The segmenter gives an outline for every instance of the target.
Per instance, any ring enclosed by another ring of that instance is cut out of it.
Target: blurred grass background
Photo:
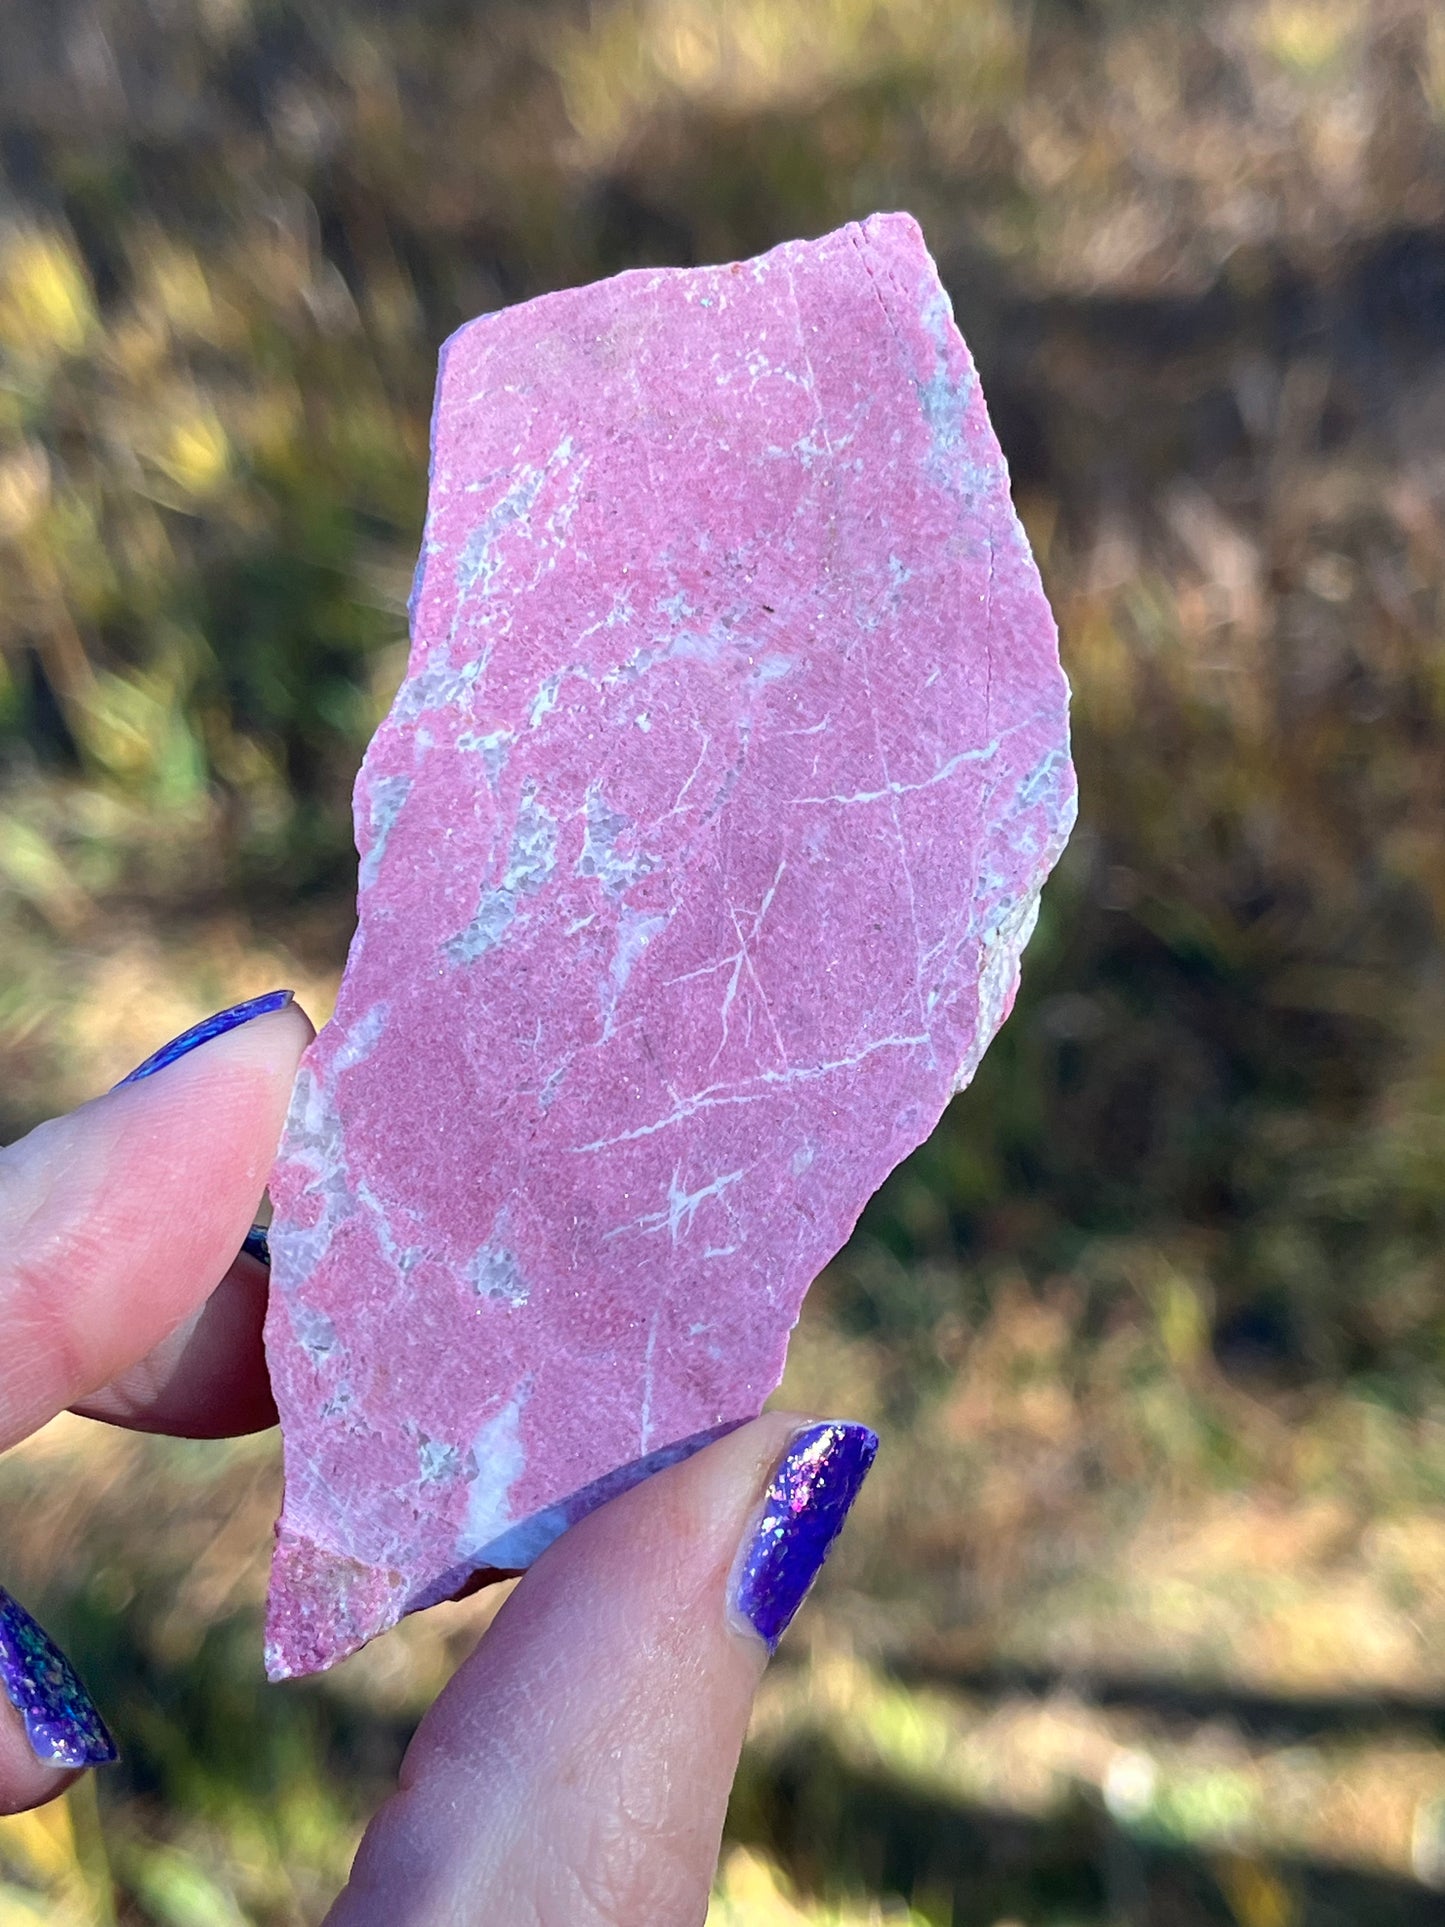
[[[718,1876],[717,1927],[895,1921],[939,1927],[1323,1927],[1445,1919],[1445,200],[1445,16],[1427,0],[306,0],[5,0],[0,57],[0,1127],[9,1135],[103,1087],[194,1016],[282,981],[326,1015],[353,914],[347,795],[360,752],[401,672],[437,343],[476,312],[640,263],[722,260],[896,205],[920,216],[976,355],[1057,613],[1075,696],[1082,825],[1047,899],[1016,1015],[931,1143],[892,1179],[808,1304],[787,1396],[878,1421],[888,1443],[851,1532],[762,1695]],[[7,1579],[74,1652],[124,1737],[126,1763],[53,1810],[0,1824],[0,1923],[285,1927],[317,1919],[424,1703],[494,1609],[486,1598],[417,1620],[316,1684],[262,1685],[258,1617],[277,1481],[275,1440],[176,1446],[63,1420],[0,1464]]]

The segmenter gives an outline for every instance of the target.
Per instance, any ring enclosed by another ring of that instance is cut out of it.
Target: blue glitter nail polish
[[[65,1768],[81,1768],[115,1761],[117,1749],[98,1711],[66,1657],[30,1615],[0,1587],[0,1685],[23,1719],[28,1739],[37,1757],[45,1764]]]
[[[201,1045],[256,1018],[282,1009],[291,1003],[294,994],[289,990],[278,990],[243,1002],[203,1020],[163,1046],[133,1070],[114,1087],[118,1089],[148,1077],[168,1066]]]
[[[863,1425],[828,1422],[807,1428],[796,1435],[774,1471],[765,1496],[761,1516],[744,1545],[734,1577],[734,1604],[772,1651],[801,1606],[847,1516],[877,1452],[878,1438]]]
[[[247,1233],[243,1241],[242,1252],[269,1268],[271,1261],[269,1243],[268,1227],[255,1223]]]

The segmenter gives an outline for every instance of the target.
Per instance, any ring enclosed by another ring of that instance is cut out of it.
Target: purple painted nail
[[[201,1021],[156,1051],[116,1085],[116,1089],[141,1080],[163,1069],[201,1045],[256,1018],[282,1009],[291,1003],[294,993],[289,990],[277,990],[243,1002]]]
[[[243,1239],[242,1252],[269,1268],[271,1262],[268,1227],[254,1223]]]
[[[95,1766],[116,1760],[117,1749],[98,1711],[66,1657],[30,1615],[0,1587],[0,1685],[24,1721],[27,1736],[37,1757],[46,1764],[66,1768]]]
[[[742,1549],[733,1582],[734,1604],[772,1651],[801,1606],[847,1516],[877,1452],[878,1438],[866,1426],[828,1421],[803,1429],[792,1440],[770,1479],[760,1517]]]

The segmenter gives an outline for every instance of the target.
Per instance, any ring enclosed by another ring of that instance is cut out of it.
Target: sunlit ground
[[[1445,1881],[1445,1522],[1442,1435],[1357,1399],[1277,1411],[1227,1389],[1207,1366],[1173,1363],[1158,1327],[1141,1315],[1111,1360],[1080,1358],[1067,1309],[1018,1296],[1005,1302],[967,1347],[952,1393],[911,1427],[893,1430],[838,1558],[760,1693],[718,1891],[718,1922],[865,1921],[878,1888],[908,1894],[919,1921],[1009,1919],[955,1908],[952,1847],[1009,1819],[1057,1854],[1069,1841],[1079,1887],[1145,1879],[1153,1854],[1184,1854],[1230,1913],[1247,1927],[1296,1918],[1292,1866],[1333,1867],[1422,1889]],[[58,1809],[0,1826],[6,1919],[63,1922],[123,1917],[168,1923],[309,1920],[342,1876],[365,1811],[384,1787],[412,1723],[493,1610],[486,1598],[413,1620],[315,1685],[272,1688],[261,1681],[259,1619],[279,1476],[275,1440],[181,1445],[61,1419],[0,1465],[11,1583],[66,1636],[127,1742],[128,1764]],[[869,1413],[876,1361],[810,1313],[782,1396],[821,1409]],[[1012,1863],[972,1872],[978,1893],[1027,1910],[1033,1875],[1019,1848]],[[927,1815],[953,1815],[929,1867]]]

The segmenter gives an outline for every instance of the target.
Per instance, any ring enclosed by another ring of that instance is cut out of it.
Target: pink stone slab
[[[887,214],[729,267],[635,272],[484,317],[454,335],[442,354],[428,522],[414,599],[409,674],[358,778],[359,921],[335,1015],[305,1057],[275,1175],[268,1355],[285,1436],[286,1493],[273,1574],[266,1658],[273,1677],[321,1669],[484,1568],[521,1568],[597,1500],[758,1410],[777,1382],[802,1297],[886,1174],[929,1134],[1010,1008],[1041,885],[1066,840],[1076,805],[1056,636],[970,359],[914,220]]]

